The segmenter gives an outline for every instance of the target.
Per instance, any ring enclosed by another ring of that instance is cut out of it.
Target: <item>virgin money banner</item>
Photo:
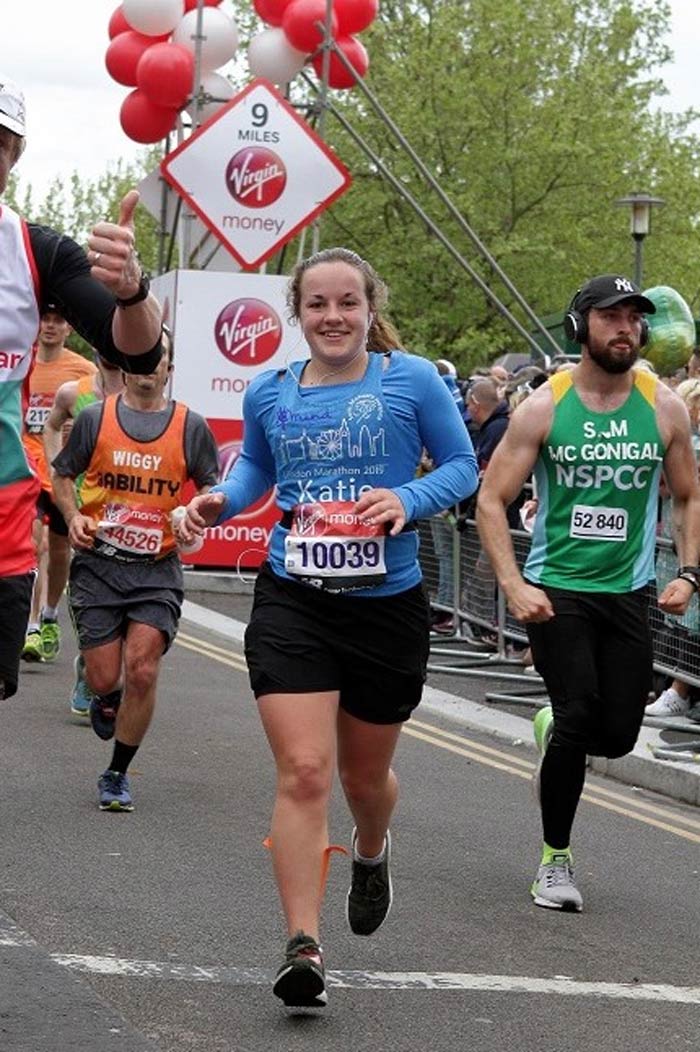
[[[254,269],[278,250],[349,188],[352,177],[335,154],[272,84],[256,78],[161,161],[161,173],[198,218],[244,268]]]
[[[240,452],[242,441],[242,406],[244,393],[254,377],[263,370],[284,368],[289,360],[308,356],[300,331],[286,320],[285,295],[288,278],[255,274],[236,274],[182,270],[160,276],[153,281],[153,289],[163,306],[164,319],[175,335],[175,352],[172,396],[206,417],[219,446],[220,478],[225,478]],[[279,515],[271,492],[240,516],[209,531],[203,550],[187,558],[195,565],[211,567],[256,568],[265,557],[271,529]]]

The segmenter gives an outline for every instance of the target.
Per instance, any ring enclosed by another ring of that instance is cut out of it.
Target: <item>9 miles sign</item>
[[[253,81],[161,162],[162,175],[245,269],[252,269],[261,264],[340,196],[351,184],[351,175],[320,138],[294,110],[272,84],[260,79]]]

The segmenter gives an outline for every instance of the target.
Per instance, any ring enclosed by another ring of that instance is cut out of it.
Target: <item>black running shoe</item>
[[[121,701],[121,692],[117,690],[105,695],[93,694],[90,700],[90,718],[93,731],[103,740],[109,740],[114,736],[116,717]]]
[[[327,1003],[327,997],[322,950],[316,941],[301,930],[287,942],[285,961],[279,970],[272,991],[288,1007],[324,1007]]]
[[[349,926],[354,934],[365,936],[370,935],[380,927],[388,914],[392,903],[392,886],[390,872],[391,838],[387,830],[385,855],[382,861],[374,866],[357,861],[353,856],[351,885],[347,898],[347,915]],[[354,828],[352,836],[352,847],[354,852],[358,832]]]

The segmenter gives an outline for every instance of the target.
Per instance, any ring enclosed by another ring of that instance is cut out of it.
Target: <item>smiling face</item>
[[[336,261],[318,263],[304,272],[301,280],[299,314],[301,326],[313,359],[331,369],[345,366],[366,349],[371,314],[362,272],[348,263]]]
[[[637,359],[639,354],[642,323],[644,315],[639,306],[633,301],[626,301],[603,309],[591,308],[588,315],[588,335],[586,343],[589,354],[593,361],[609,374],[620,374],[628,371]]]

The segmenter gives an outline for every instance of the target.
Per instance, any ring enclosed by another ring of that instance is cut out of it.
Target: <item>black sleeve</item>
[[[30,241],[39,276],[40,296],[43,302],[55,302],[70,325],[106,359],[128,372],[146,374],[154,371],[161,356],[161,341],[149,351],[138,355],[125,355],[115,346],[112,336],[112,318],[116,308],[114,296],[104,285],[92,278],[86,254],[71,238],[59,234],[50,228],[29,223],[28,228]]]
[[[104,403],[100,402],[86,407],[75,419],[67,441],[52,463],[57,475],[64,477],[77,478],[89,465],[96,443],[100,425]]]
[[[200,414],[188,410],[185,429],[185,452],[188,474],[198,488],[215,485],[219,480],[219,469],[218,450],[215,439],[204,418]]]

